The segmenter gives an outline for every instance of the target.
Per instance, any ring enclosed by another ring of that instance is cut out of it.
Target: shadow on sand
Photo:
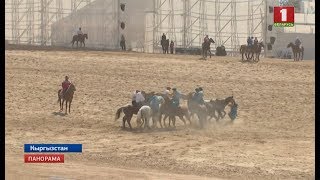
[[[56,116],[64,116],[68,115],[64,113],[59,111],[60,112],[53,112],[52,114]]]

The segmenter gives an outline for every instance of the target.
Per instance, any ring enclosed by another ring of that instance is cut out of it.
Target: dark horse
[[[80,42],[80,47],[81,47],[83,42],[85,48],[85,39],[88,39],[88,35],[86,34],[82,34],[84,35],[78,34],[80,35],[74,35],[72,41],[71,40],[72,46],[73,48],[74,43],[77,42],[77,48],[78,46],[78,42]]]
[[[196,114],[199,120],[200,128],[203,128],[205,123],[207,122],[207,117],[208,113],[207,108],[205,105],[206,104],[200,104],[196,102],[193,100],[192,99],[194,92],[187,94],[188,100],[187,98],[187,103],[189,111],[193,114],[193,113]]]
[[[168,54],[169,53],[168,49],[169,51],[169,46],[170,42],[169,44],[169,39],[165,39],[167,40],[161,40],[161,44],[163,52],[163,54]]]
[[[234,101],[233,96],[231,96],[221,100],[218,99],[214,100],[210,100],[210,102],[207,102],[205,103],[208,110],[208,115],[210,116],[208,120],[211,120],[213,116],[218,122],[219,118],[223,119],[226,115],[225,108],[225,107],[231,103],[233,104],[235,103],[235,99]],[[218,117],[216,117],[215,112],[219,113],[218,114]]]
[[[117,120],[119,119],[122,112],[123,112],[125,116],[123,118],[123,129],[125,129],[125,122],[127,122],[131,130],[132,128],[131,124],[130,122],[132,118],[133,115],[138,113],[139,109],[148,102],[150,98],[154,95],[154,92],[148,93],[148,94],[143,91],[142,92],[142,93],[145,98],[145,102],[140,105],[134,106],[130,104],[119,108],[116,113],[115,120]]]
[[[245,61],[243,55],[245,54],[247,61],[252,60],[256,62],[258,62],[260,59],[259,58],[261,51],[262,46],[264,49],[264,45],[263,42],[261,42],[255,45],[251,45],[253,46],[249,47],[246,45],[241,45],[240,50],[240,52],[242,56],[242,61]],[[256,59],[254,58],[254,54],[256,54]]]
[[[202,52],[203,58],[207,58],[207,52],[209,51],[210,58],[211,58],[211,54],[210,47],[211,43],[215,43],[213,39],[211,37],[208,42],[203,42],[202,45]]]
[[[173,108],[172,105],[172,100],[164,96],[165,102],[160,108],[160,116],[159,121],[161,128],[163,127],[161,123],[162,116],[163,114],[165,115],[163,120],[164,126],[166,126],[165,121],[168,116],[169,118],[169,126],[170,128],[170,124],[171,120],[173,123],[174,128],[175,126],[175,116],[178,116],[180,120],[182,120],[185,126],[186,124],[186,120],[185,122],[184,115],[191,125],[191,122],[189,112],[187,107],[182,106],[177,108]]]
[[[124,40],[121,40],[120,43],[121,49],[125,51],[126,51],[126,45]]]
[[[261,42],[256,45],[254,45],[253,53],[255,54],[255,57],[253,57],[253,61],[256,62],[257,62],[261,59],[259,59],[261,52],[263,46],[264,49],[264,45],[263,42]]]
[[[304,48],[302,45],[300,49],[300,47],[296,45],[291,42],[287,45],[287,48],[291,47],[292,49],[292,50],[294,57],[294,61],[298,61],[301,60],[302,62],[304,53]],[[299,53],[299,58],[298,56]]]
[[[62,89],[61,88],[58,92],[58,101],[60,104],[60,111],[63,111],[63,107],[64,101],[66,101],[66,105],[65,114],[67,114],[67,105],[69,101],[69,112],[70,114],[70,109],[74,93],[75,90],[76,92],[76,89],[74,85],[75,84],[70,84],[70,85],[66,91],[61,98],[61,93]],[[61,101],[62,98],[62,103]]]

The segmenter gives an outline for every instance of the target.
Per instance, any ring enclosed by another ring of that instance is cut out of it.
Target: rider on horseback
[[[83,31],[82,33],[81,28],[80,26],[78,31],[77,32],[78,37],[79,35],[83,35]]]
[[[253,43],[252,40],[253,37],[251,37],[249,36],[247,40],[248,47],[251,47]]]
[[[301,42],[301,41],[298,36],[297,38],[296,36],[295,45],[300,48]]]
[[[164,103],[164,100],[161,96],[153,95],[150,100],[150,106],[152,110],[153,115],[154,114],[158,113],[160,108],[160,104]]]
[[[258,41],[257,37],[255,37],[254,42],[254,46],[257,46],[258,45]]]
[[[60,95],[63,97],[65,92],[66,92],[69,87],[71,84],[70,80],[69,82],[69,77],[67,76],[65,76],[65,81],[62,82],[62,90]]]
[[[170,98],[170,92],[171,88],[170,87],[166,87],[166,89],[163,94],[164,94],[165,99],[166,98]]]
[[[203,96],[204,98],[203,88],[201,87],[197,88],[199,89],[198,99],[198,103],[200,104],[204,104],[204,101]]]
[[[162,38],[163,42],[164,41],[166,40],[166,36],[165,33],[163,33]]]
[[[209,38],[207,34],[204,39],[204,43],[205,43],[209,42]]]
[[[145,101],[145,99],[142,94],[141,91],[137,90],[133,93],[132,100],[132,105],[136,107],[140,107],[139,108],[141,107],[143,102]]]
[[[193,101],[199,104],[204,104],[203,95],[203,90],[200,86],[199,88],[196,88],[195,91],[196,91],[192,98]]]
[[[172,104],[173,108],[179,108],[180,106],[180,100],[181,96],[180,92],[178,92],[176,88],[171,89],[173,90]]]

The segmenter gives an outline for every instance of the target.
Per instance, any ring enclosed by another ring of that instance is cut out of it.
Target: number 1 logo
[[[283,24],[284,23],[288,23],[293,24],[294,22],[294,7],[277,6],[275,7],[274,8],[274,21],[275,25],[277,22],[277,24],[279,23]]]
[[[287,9],[282,9],[280,10],[281,16],[281,21],[286,22],[287,20]]]

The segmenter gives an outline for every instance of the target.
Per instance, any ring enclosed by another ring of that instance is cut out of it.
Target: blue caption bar
[[[50,152],[50,153],[54,152],[59,153],[69,153],[67,152],[76,153],[81,153],[82,151],[82,144],[25,144],[24,147],[24,152],[32,153],[33,152],[39,153],[43,152],[45,153]]]

